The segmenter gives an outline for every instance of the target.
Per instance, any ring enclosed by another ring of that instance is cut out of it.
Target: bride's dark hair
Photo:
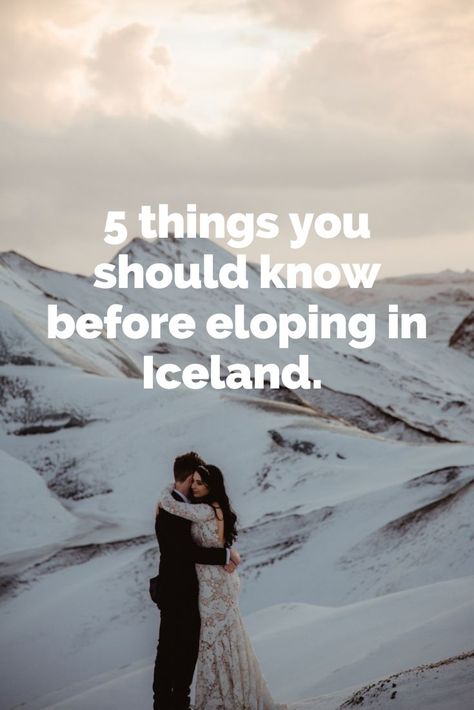
[[[237,516],[231,506],[225,487],[224,478],[221,470],[216,466],[207,463],[205,466],[199,465],[196,469],[200,476],[202,481],[208,486],[209,490],[208,494],[202,498],[194,499],[194,503],[207,503],[211,505],[215,502],[219,504],[222,510],[224,522],[224,537],[226,545],[231,546],[236,538],[238,534],[236,525],[237,521]]]

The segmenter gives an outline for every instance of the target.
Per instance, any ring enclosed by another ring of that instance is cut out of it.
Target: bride
[[[241,617],[238,600],[240,583],[237,573],[228,574],[222,566],[197,564],[196,569],[199,582],[199,606],[201,621],[199,652],[196,674],[196,710],[283,710],[286,706],[274,704]],[[235,513],[232,509],[227,495],[221,470],[214,465],[198,466],[193,476],[192,490],[194,505],[183,505],[172,497],[173,486],[169,486],[162,495],[158,506],[172,514],[192,521],[191,533],[196,543],[202,547],[231,546],[237,534]]]

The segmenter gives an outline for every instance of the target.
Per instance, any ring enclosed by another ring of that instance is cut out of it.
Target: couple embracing
[[[160,610],[160,631],[154,671],[154,710],[188,710],[190,706],[190,687],[197,663],[195,710],[276,710],[286,708],[273,702],[242,620],[239,608],[239,579],[236,569],[241,560],[232,545],[237,535],[236,517],[228,499],[222,473],[218,467],[206,464],[194,451],[175,458],[174,467],[174,483],[163,492],[157,507],[155,526],[160,552],[159,576],[152,581],[153,597]]]

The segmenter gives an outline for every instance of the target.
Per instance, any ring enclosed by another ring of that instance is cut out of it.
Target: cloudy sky
[[[191,201],[202,211],[303,212],[368,212],[372,236],[367,242],[311,238],[305,250],[290,250],[284,219],[279,240],[256,243],[247,253],[254,259],[261,248],[280,261],[377,261],[383,264],[381,275],[473,268],[474,65],[473,60],[474,4],[469,0],[142,0],[19,0],[1,3],[0,63],[3,89],[0,102],[2,174],[0,250],[14,249],[47,266],[90,274],[97,262],[109,259],[115,250],[103,242],[105,215],[110,208],[135,214],[141,205],[165,202],[179,212]]]

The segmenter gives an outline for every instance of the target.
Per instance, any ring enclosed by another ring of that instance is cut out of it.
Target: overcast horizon
[[[404,273],[392,274],[383,274],[383,264],[379,276],[375,279],[374,286],[378,283],[386,279],[412,277],[426,275],[439,274],[448,271],[461,275],[464,274],[474,274],[474,269],[467,267],[463,269],[451,269],[448,267],[433,271],[412,271]],[[75,275],[80,275],[90,277],[94,276],[94,271],[95,263],[89,271],[82,271],[65,268],[60,269],[26,255],[16,249],[13,248],[0,251],[0,255],[13,251],[28,259],[41,267]],[[116,247],[114,252],[103,258],[110,262],[118,252],[124,249],[129,242],[120,247]],[[235,251],[231,251],[226,245],[219,244],[232,255],[239,253]],[[329,293],[330,290],[325,289],[321,289],[314,285],[313,290]],[[258,259],[252,259],[247,256],[247,263],[258,263]],[[345,279],[342,275],[340,287],[346,285]],[[300,260],[294,259],[295,264]],[[281,275],[284,279],[284,270]]]
[[[390,276],[474,269],[473,233],[474,117],[473,7],[464,0],[404,0],[391,4],[370,0],[335,0],[316,4],[308,0],[177,0],[172,4],[159,0],[44,0],[21,0],[1,7],[3,89],[0,97],[1,152],[3,167],[0,251],[14,250],[49,268],[90,275],[97,263],[110,260],[116,251],[102,241],[107,210],[137,211],[144,204],[169,203],[172,210],[183,211],[187,203],[196,203],[201,212],[277,212],[282,218],[279,239],[253,244],[245,253],[254,262],[263,251],[279,262],[382,263],[379,280]],[[291,250],[283,217],[289,212],[369,212],[371,240],[311,239],[303,249]]]

